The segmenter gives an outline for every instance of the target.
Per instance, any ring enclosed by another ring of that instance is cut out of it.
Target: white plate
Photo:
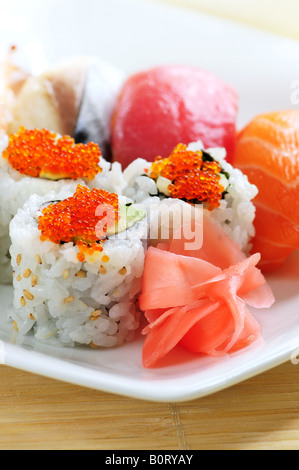
[[[98,55],[130,73],[143,68],[166,63],[183,63],[203,67],[215,73],[230,83],[238,90],[241,99],[239,125],[243,125],[257,113],[292,107],[291,99],[292,85],[299,77],[298,67],[299,43],[182,9],[136,0],[84,0],[84,9],[80,0],[31,1],[11,0],[0,7],[0,16],[5,19],[1,28],[0,39],[2,44],[16,43],[28,46],[28,50],[40,51],[40,44],[50,63],[69,55],[80,54]],[[278,300],[272,309],[265,311],[253,311],[263,327],[263,341],[226,359],[199,357],[178,349],[159,369],[145,371],[141,361],[142,339],[118,349],[103,351],[79,349],[59,349],[47,347],[30,340],[26,346],[18,346],[11,343],[3,328],[0,332],[0,363],[60,380],[105,391],[152,401],[175,402],[190,400],[210,394],[237,383],[289,360],[299,352],[299,259],[297,253],[279,272],[268,279]],[[11,300],[12,288],[0,286],[0,299],[1,311],[5,313]],[[43,64],[37,62],[36,69]]]

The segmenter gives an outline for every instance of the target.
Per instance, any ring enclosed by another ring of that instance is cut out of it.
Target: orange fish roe
[[[3,152],[3,157],[7,159],[13,168],[23,174],[33,177],[41,177],[55,180],[67,178],[71,179],[86,178],[92,181],[96,175],[103,171],[99,165],[101,155],[101,151],[98,145],[94,143],[82,144],[75,144],[74,139],[68,136],[59,137],[45,129],[26,130],[23,126],[18,133],[10,135],[8,148]]]
[[[204,155],[202,151],[195,152],[187,150],[187,146],[183,144],[179,144],[168,158],[157,157],[151,168],[150,177],[156,180],[160,176],[164,177],[172,182],[168,187],[171,197],[186,200],[189,202],[194,202],[207,203],[209,211],[219,207],[224,189],[220,183],[220,174],[222,169],[219,163],[215,161],[204,161],[203,157]]]
[[[103,190],[95,189],[91,190],[78,184],[76,192],[73,196],[63,201],[51,204],[42,211],[42,216],[39,217],[39,229],[41,233],[41,241],[49,240],[57,244],[72,242],[78,246],[79,250],[77,257],[83,263],[86,255],[92,255],[96,252],[102,252],[103,250],[101,243],[106,237],[107,233],[107,229],[117,223],[119,218],[119,204],[117,195]],[[99,206],[108,210],[102,210],[99,216],[97,210]],[[99,223],[103,220],[103,226]]]

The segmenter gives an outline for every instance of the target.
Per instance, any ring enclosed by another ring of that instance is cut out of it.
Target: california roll
[[[256,196],[258,192],[256,187],[249,183],[247,176],[227,162],[225,148],[204,149],[201,142],[195,142],[188,145],[179,144],[167,158],[156,157],[152,163],[140,158],[134,161],[123,173],[126,186],[122,193],[148,208],[151,220],[156,222],[156,213],[162,203],[178,209],[187,204],[204,212],[205,216],[209,218],[224,230],[227,235],[240,246],[244,252],[248,252],[251,238],[254,234],[255,207],[252,201]]]
[[[141,289],[147,234],[146,212],[124,199],[112,193],[79,185],[73,194],[63,188],[58,192],[53,191],[44,197],[33,195],[13,219],[10,225],[11,245],[10,253],[14,274],[14,304],[11,314],[11,323],[20,342],[31,332],[37,340],[56,345],[88,345],[95,348],[116,346],[132,339],[139,326],[139,312],[137,296]]]
[[[60,136],[45,129],[29,129],[21,128],[19,132],[3,139],[1,143],[0,154],[0,248],[0,282],[11,282],[11,269],[8,251],[10,246],[9,227],[10,221],[17,212],[33,194],[43,196],[51,191],[59,192],[63,186],[68,185],[74,192],[78,184],[95,187],[110,189],[113,182],[109,178],[110,164],[102,158],[100,146],[91,142],[87,144],[76,144],[70,136]]]

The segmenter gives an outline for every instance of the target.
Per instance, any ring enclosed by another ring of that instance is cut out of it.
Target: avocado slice
[[[40,178],[46,179],[54,181],[58,181],[64,179],[70,179],[70,176],[64,173],[59,173],[55,174],[48,171],[41,171],[39,175]]]
[[[111,227],[108,228],[107,233],[107,237],[112,236],[125,231],[133,226],[145,218],[147,214],[145,210],[141,208],[135,206],[131,204],[126,205],[119,205],[119,218],[118,222]]]

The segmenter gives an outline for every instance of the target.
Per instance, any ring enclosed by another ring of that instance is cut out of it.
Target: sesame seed
[[[20,274],[19,274],[16,279],[17,279],[18,282],[20,282],[22,278]]]
[[[77,272],[75,276],[78,278],[86,278],[87,274],[85,271],[81,270],[78,272]]]
[[[36,262],[41,265],[42,264],[42,260],[40,256],[41,255],[36,254],[38,255],[35,255]]]
[[[69,271],[66,269],[63,273],[63,279],[67,279],[69,276]]]
[[[35,287],[37,284],[39,279],[37,275],[33,275],[31,279],[31,283],[32,287]]]
[[[16,321],[13,321],[13,327],[16,332],[20,331],[18,329],[18,327]]]
[[[33,321],[35,321],[36,320],[33,314],[32,313],[29,315],[29,319]]]
[[[102,314],[103,313],[102,310],[97,310],[93,312],[92,311],[90,318],[91,321],[96,321]]]
[[[74,302],[75,298],[72,296],[69,297],[65,299],[64,300],[64,304],[68,304]]]
[[[29,292],[28,290],[24,290],[23,293],[24,291],[24,295],[26,299],[30,300],[34,300],[34,295]]]
[[[27,279],[31,276],[32,271],[30,269],[26,269],[23,274],[23,276],[26,280]]]
[[[108,274],[107,273],[107,270],[102,264],[99,269],[99,274],[104,275]]]
[[[99,317],[100,319],[100,316],[96,317],[97,316],[90,316],[90,320],[92,321],[96,321]]]
[[[127,273],[127,268],[125,267],[123,268],[119,271],[119,273],[120,275],[125,276]]]
[[[24,297],[22,296],[20,299],[20,303],[22,307],[26,306],[26,301]]]
[[[20,266],[22,259],[22,255],[20,254],[18,254],[16,260],[18,266]]]

